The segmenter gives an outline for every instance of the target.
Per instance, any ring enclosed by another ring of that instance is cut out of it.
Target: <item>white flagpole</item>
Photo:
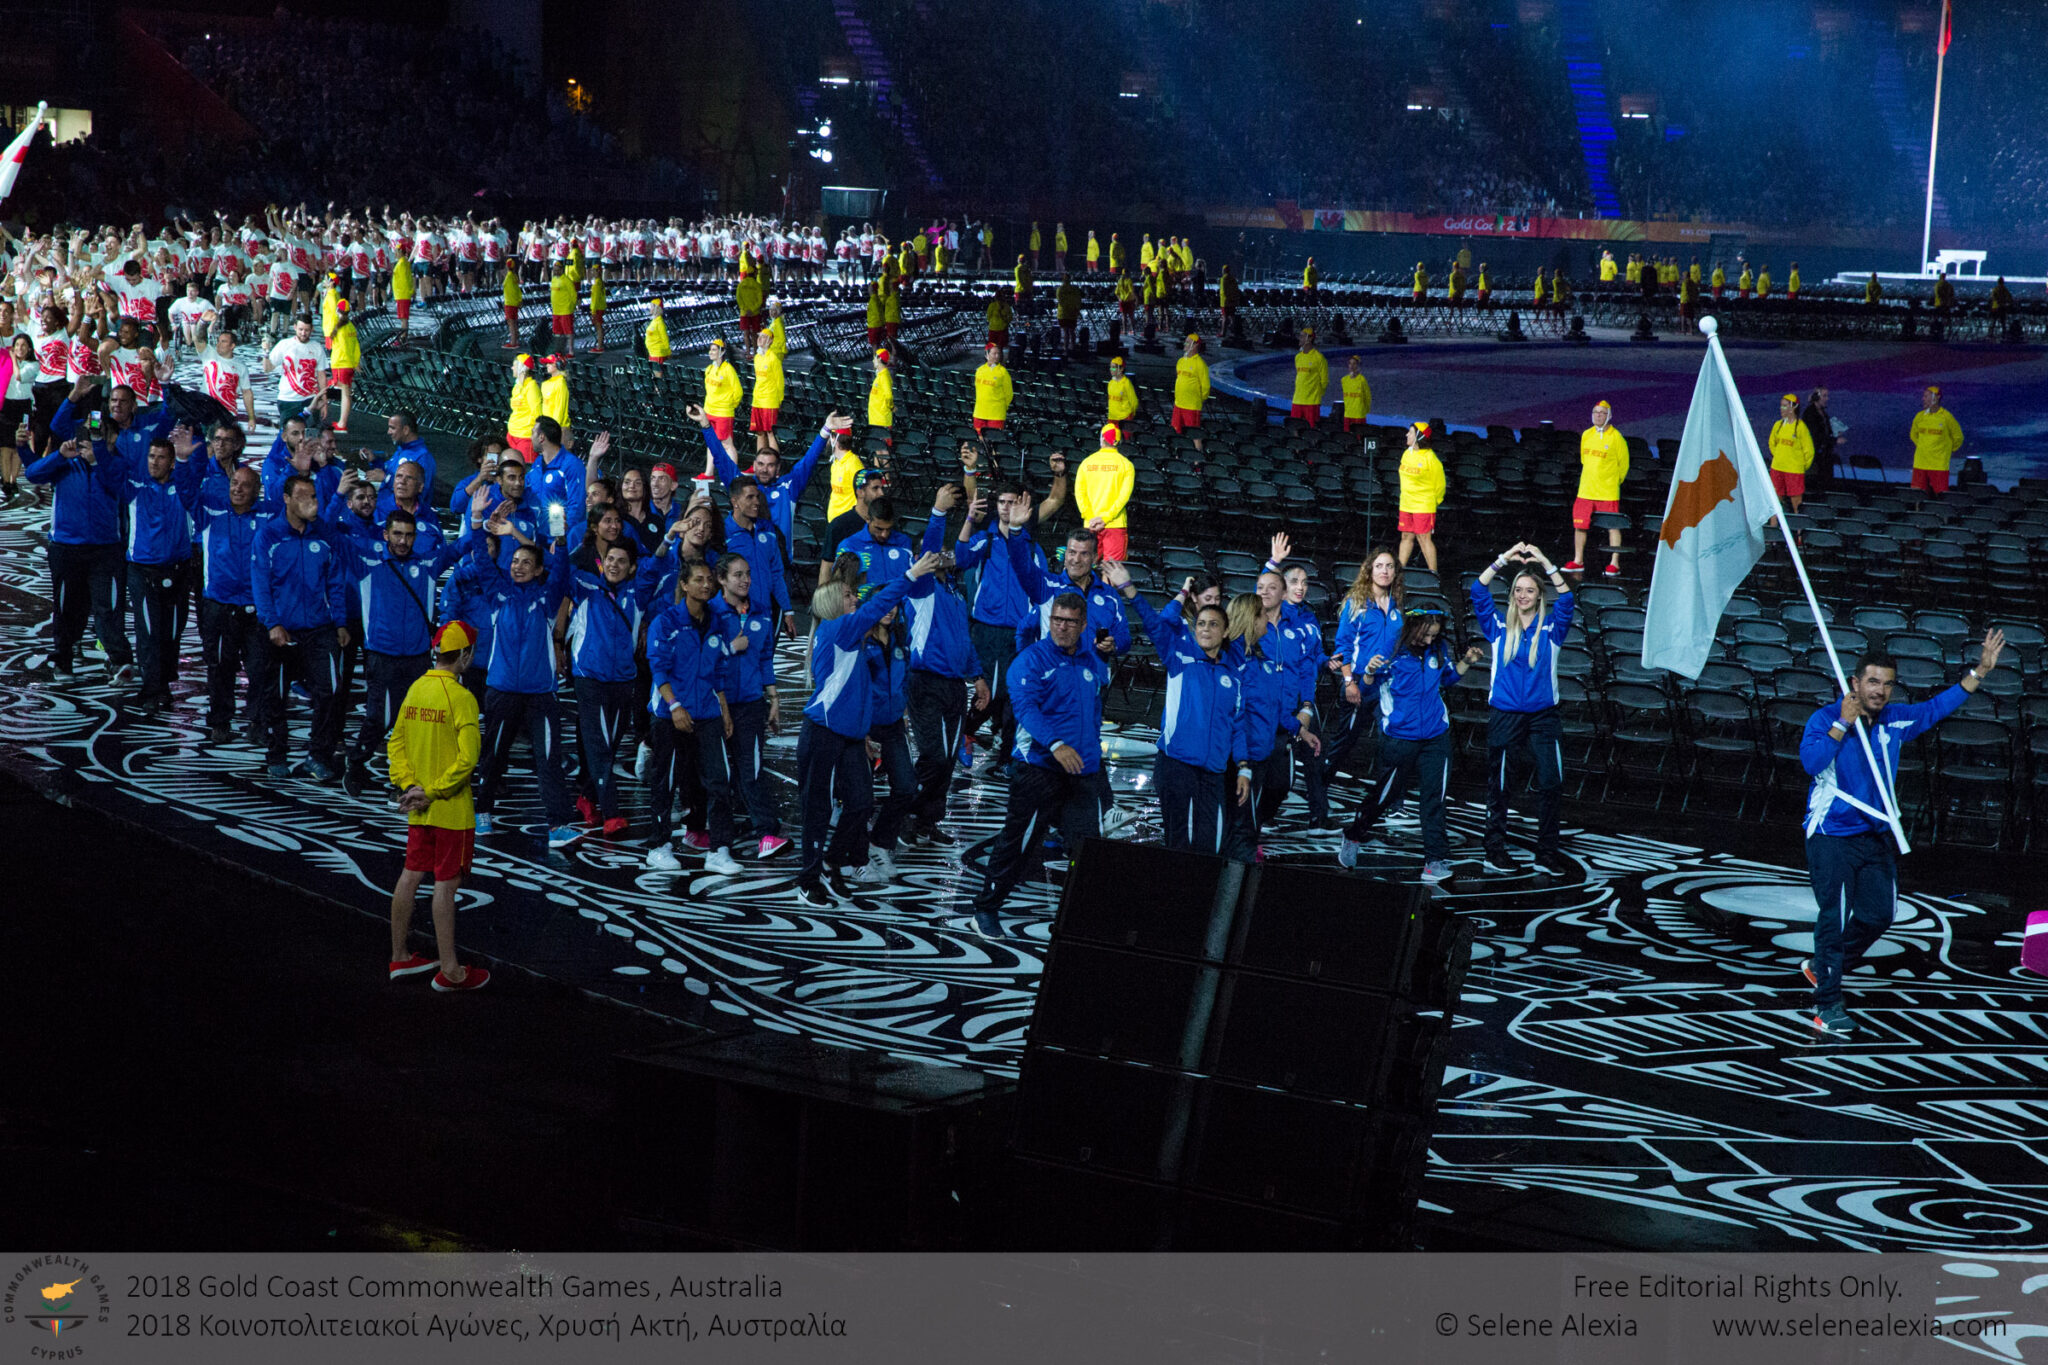
[[[1759,451],[1759,468],[1743,472],[1742,477],[1760,477],[1777,513],[1776,519],[1837,681],[1844,697],[1851,691],[1838,654],[1832,641],[1828,620],[1818,600],[1797,545],[1797,538],[1786,520],[1786,513],[1770,480],[1768,467],[1762,467]],[[1884,811],[1901,854],[1910,850],[1890,787],[1874,755],[1866,727],[1859,716],[1853,728],[1875,782]],[[1713,318],[1702,318],[1702,327],[1723,382],[1732,419],[1747,423],[1748,419],[1715,330],[1708,330]]]
[[[1931,269],[1931,230],[1940,117],[1946,44],[1938,44],[1937,79],[1934,97],[1929,162],[1927,178],[1923,227],[1922,273]],[[1945,2],[1941,19],[1946,20],[1950,11]]]

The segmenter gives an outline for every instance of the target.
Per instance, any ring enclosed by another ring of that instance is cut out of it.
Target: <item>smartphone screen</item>
[[[551,538],[560,538],[566,535],[566,519],[565,510],[561,504],[554,504],[549,507],[548,518],[549,534]]]

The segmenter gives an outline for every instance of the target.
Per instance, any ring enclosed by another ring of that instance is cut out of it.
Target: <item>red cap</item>
[[[649,472],[662,472],[667,474],[675,482],[678,477],[677,471],[674,465],[665,462],[655,464]]]

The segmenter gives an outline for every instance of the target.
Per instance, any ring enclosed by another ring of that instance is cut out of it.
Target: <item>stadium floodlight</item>
[[[817,131],[819,136],[825,138],[830,138],[832,134],[831,124],[828,120],[820,123]]]
[[[829,149],[821,149],[818,154],[821,161],[826,164],[830,164],[834,158],[832,151]]]

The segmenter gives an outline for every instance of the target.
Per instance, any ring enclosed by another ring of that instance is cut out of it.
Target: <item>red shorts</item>
[[[536,456],[531,437],[519,437],[508,433],[506,438],[508,446],[523,455],[528,463]]]
[[[986,430],[994,430],[999,431],[1004,430],[1005,426],[1004,420],[988,420],[976,418],[972,422],[972,426],[977,435]]]
[[[398,319],[405,320],[409,318],[412,304],[412,299],[400,299],[395,301],[396,315]]]
[[[884,337],[886,341],[893,343],[895,339],[899,324],[894,322],[884,324]]]
[[[867,332],[867,342],[870,349],[879,347],[883,338],[883,327],[868,327]]]
[[[1318,405],[1304,404],[1292,404],[1290,413],[1291,417],[1305,421],[1313,428],[1317,425],[1320,414],[1320,409]]]
[[[1353,419],[1347,416],[1343,418],[1342,429],[1346,432],[1365,427],[1368,419],[1362,418]]]
[[[731,440],[733,431],[734,421],[733,415],[721,416],[709,415],[708,419],[713,432],[722,442]]]
[[[1086,263],[1088,270],[1092,272],[1099,270],[1100,266],[1100,259],[1089,259]]]
[[[475,841],[475,829],[452,829],[423,824],[409,825],[404,867],[407,871],[431,873],[436,882],[458,881],[470,871]]]
[[[1490,298],[1491,289],[1483,288],[1476,291],[1476,299],[1477,303],[1482,304],[1486,303]]]
[[[1200,428],[1202,424],[1201,413],[1199,409],[1192,410],[1176,406],[1172,409],[1171,426],[1176,433]]]
[[[1780,498],[1803,498],[1805,491],[1806,477],[1804,473],[1791,473],[1774,470],[1770,472],[1771,482]]]
[[[1098,558],[1123,562],[1127,557],[1127,528],[1105,528],[1096,533],[1098,541]]]
[[[573,336],[573,315],[563,314],[553,314],[552,319],[552,334],[558,336]]]
[[[356,371],[354,367],[332,368],[330,375],[332,384],[338,387],[343,387],[351,385]]]
[[[1910,486],[1914,489],[1922,489],[1939,494],[1948,491],[1950,479],[1949,470],[1928,470],[1915,468],[1912,473]]]
[[[1583,498],[1576,498],[1573,505],[1572,524],[1576,530],[1589,530],[1592,525],[1592,516],[1596,513],[1618,513],[1620,509],[1618,500],[1591,500]]]
[[[779,410],[775,408],[752,407],[750,411],[749,431],[759,433],[772,433],[776,426]]]
[[[1003,348],[1007,347],[1008,330],[990,330],[987,335],[988,344]]]
[[[1397,529],[1404,533],[1433,534],[1436,517],[1436,512],[1422,513],[1400,511],[1397,518]]]
[[[750,337],[761,330],[761,322],[762,314],[741,314],[739,318],[739,325],[742,333]]]
[[[509,325],[516,325],[518,319],[519,305],[504,305],[503,309],[504,319]]]

